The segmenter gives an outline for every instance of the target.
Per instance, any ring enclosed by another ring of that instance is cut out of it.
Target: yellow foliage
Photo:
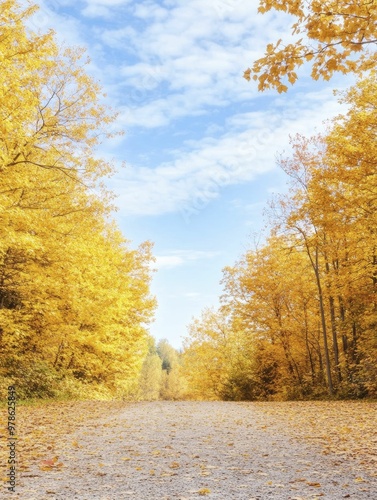
[[[273,87],[280,92],[286,91],[281,80],[286,75],[292,85],[296,82],[298,76],[293,70],[302,65],[304,61],[312,61],[312,78],[316,80],[320,78],[327,80],[336,72],[346,73],[367,71],[374,68],[377,61],[376,49],[377,37],[377,2],[368,0],[353,0],[349,1],[341,0],[311,0],[307,2],[300,0],[260,0],[259,13],[263,14],[271,10],[281,11],[290,14],[295,20],[292,26],[292,38],[300,33],[305,34],[306,38],[302,38],[286,45],[280,45],[281,39],[275,44],[269,42],[264,56],[253,63],[252,68],[245,71],[245,78],[249,80],[252,72],[259,82],[258,88],[262,91]]]
[[[377,85],[375,72],[343,94],[342,100],[348,104],[348,114],[336,118],[326,136],[316,136],[309,139],[299,136],[292,139],[293,155],[278,162],[290,180],[288,193],[274,199],[270,204],[271,234],[263,246],[247,253],[233,266],[224,269],[222,305],[218,312],[205,311],[200,319],[192,322],[184,351],[185,368],[192,397],[232,399],[277,399],[318,397],[326,394],[350,397],[374,397],[377,393],[377,341],[376,336],[377,312],[377,270],[376,237],[377,215],[376,133]]]
[[[40,392],[41,396],[54,394],[57,387],[65,385],[67,377],[81,384],[96,384],[115,395],[122,395],[138,377],[147,348],[146,325],[150,321],[156,302],[149,294],[151,245],[148,241],[133,251],[111,219],[111,196],[101,185],[100,178],[113,172],[112,165],[97,157],[95,148],[103,138],[111,136],[107,129],[116,116],[102,104],[100,87],[85,73],[84,52],[80,49],[58,48],[52,33],[44,35],[33,33],[25,24],[36,8],[30,7],[23,10],[16,1],[0,1],[0,187],[0,338],[2,353],[0,375],[13,377],[24,384],[25,396]]]

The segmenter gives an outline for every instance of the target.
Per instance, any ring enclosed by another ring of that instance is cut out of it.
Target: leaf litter
[[[18,469],[16,493],[11,497],[29,500],[57,499],[100,500],[131,498],[142,500],[213,498],[248,500],[252,499],[301,500],[352,498],[356,500],[375,499],[377,490],[377,448],[376,403],[362,402],[286,402],[282,403],[186,402],[157,402],[133,403],[93,401],[87,402],[50,403],[39,406],[21,406],[17,408],[17,447]],[[7,451],[3,445],[1,449],[1,474],[5,487]],[[2,409],[1,416],[5,423],[6,412]],[[3,430],[2,440],[5,444],[6,435]]]

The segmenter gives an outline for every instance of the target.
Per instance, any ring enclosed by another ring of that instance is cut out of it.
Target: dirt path
[[[32,464],[29,470],[19,473],[17,491],[12,497],[28,500],[74,500],[112,500],[133,499],[142,500],[195,499],[202,498],[228,500],[275,499],[284,500],[324,498],[334,500],[349,498],[356,500],[377,499],[377,482],[373,446],[368,452],[368,459],[355,455],[335,444],[338,451],[324,448],[326,443],[305,438],[303,417],[299,412],[300,406],[272,406],[250,403],[212,402],[153,402],[118,405],[111,414],[89,420],[87,426],[79,428],[57,440],[52,451],[58,454],[62,467],[41,468],[41,464]],[[320,418],[311,411],[307,413],[316,421]],[[294,414],[296,410],[298,427],[294,427]]]

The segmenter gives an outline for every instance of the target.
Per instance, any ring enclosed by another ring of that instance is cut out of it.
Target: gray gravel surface
[[[324,455],[321,446],[309,443],[296,437],[293,428],[287,429],[283,423],[266,414],[259,406],[252,403],[217,402],[149,402],[130,404],[110,415],[91,421],[87,428],[65,437],[75,446],[67,447],[58,457],[65,465],[59,470],[41,471],[36,465],[18,478],[17,492],[11,497],[29,500],[118,500],[134,498],[140,500],[187,500],[203,498],[227,500],[277,499],[282,500],[330,499],[334,500],[349,498],[356,500],[377,499],[377,478],[355,460],[332,454]]]

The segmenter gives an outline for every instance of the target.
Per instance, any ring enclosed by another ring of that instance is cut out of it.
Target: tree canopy
[[[115,114],[104,105],[100,87],[86,72],[87,59],[81,49],[59,47],[55,41],[53,33],[41,34],[32,31],[26,22],[36,9],[31,6],[24,8],[14,0],[0,1],[0,327],[0,377],[10,382],[16,382],[21,397],[54,395],[60,393],[87,395],[91,393],[119,395],[126,394],[131,383],[136,383],[147,348],[147,325],[152,318],[155,302],[149,291],[152,259],[150,242],[146,242],[133,250],[112,219],[111,193],[106,191],[101,179],[113,172],[113,166],[98,156],[96,148],[104,138],[111,137],[107,127],[114,121]]]
[[[376,44],[377,40],[377,2],[373,0],[312,0],[308,1],[298,0],[261,0],[258,11],[263,14],[272,10],[284,12],[292,16],[293,20],[292,28],[292,39],[287,42],[281,39],[272,42],[267,45],[265,55],[254,62],[252,66],[246,70],[244,75],[247,80],[253,79],[258,81],[258,88],[261,92],[272,87],[282,93],[287,90],[287,81],[293,85],[298,78],[296,70],[305,63],[309,63],[311,67],[311,75],[314,80],[322,79],[329,80],[335,72],[348,73],[358,73],[375,68],[377,60]]]
[[[219,311],[206,312],[191,325],[184,352],[188,372],[189,392],[199,397],[229,399],[283,399],[324,397],[328,395],[342,397],[375,397],[377,393],[377,299],[376,248],[377,178],[375,170],[376,146],[376,76],[373,72],[367,79],[362,79],[341,98],[349,104],[348,114],[335,118],[328,133],[310,138],[299,136],[292,139],[293,154],[279,162],[289,181],[290,192],[271,201],[269,211],[271,230],[265,244],[249,251],[235,264],[224,269],[224,290]]]

